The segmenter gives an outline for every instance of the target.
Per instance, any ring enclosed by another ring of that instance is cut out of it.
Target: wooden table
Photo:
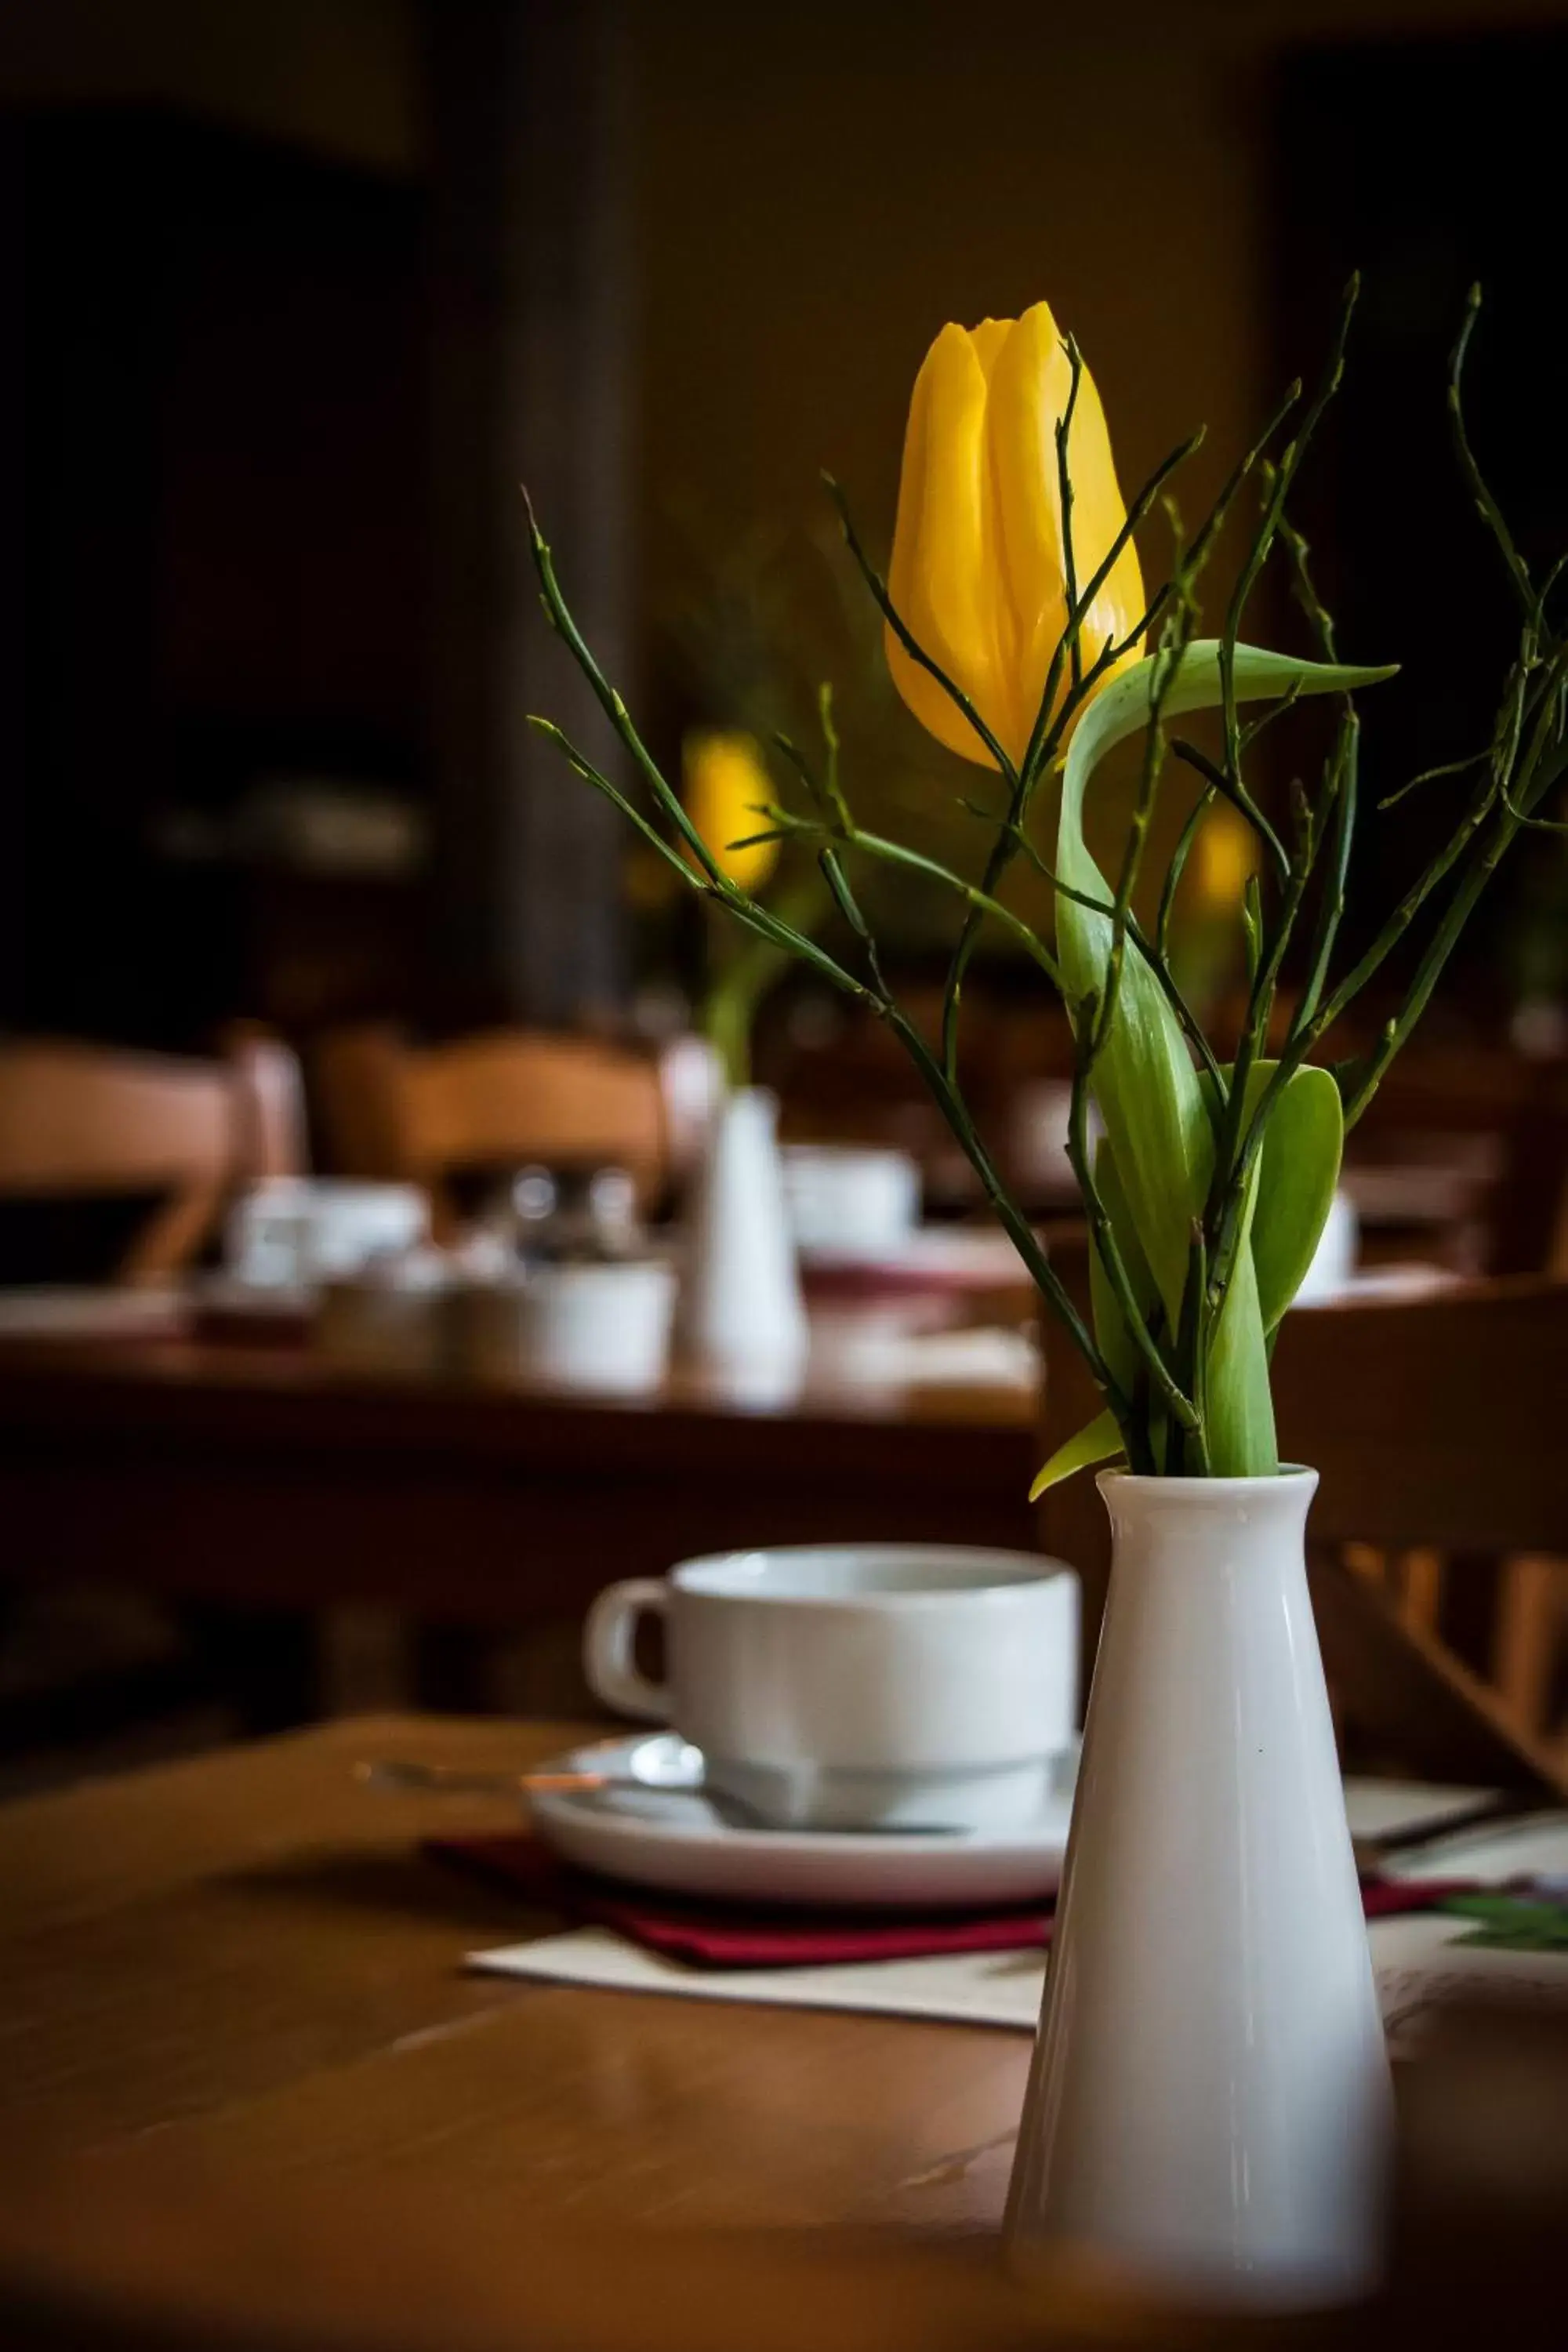
[[[768,1406],[689,1382],[646,1403],[626,1404],[501,1385],[348,1375],[302,1349],[153,1340],[49,1342],[0,1339],[0,1572],[26,1579],[118,1578],[152,1591],[292,1606],[374,1600],[426,1617],[503,1624],[577,1607],[616,1576],[663,1571],[682,1556],[743,1544],[885,1538],[1033,1548],[1027,1488],[1038,1458],[1036,1401],[1026,1389],[822,1385]]]
[[[707,2345],[1011,2344],[1036,2340],[990,2263],[1029,2053],[1023,2037],[995,2031],[586,1991],[464,1975],[465,1951],[552,1924],[419,1856],[418,1840],[435,1829],[515,1822],[506,1804],[384,1795],[354,1782],[353,1760],[378,1752],[507,1769],[562,1746],[566,1729],[400,1718],[353,1722],[16,1805],[0,1817],[0,2324],[18,2284],[197,2315],[216,2336],[240,2313],[268,2341],[437,2344]]]

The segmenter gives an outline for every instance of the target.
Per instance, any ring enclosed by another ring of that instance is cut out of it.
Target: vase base
[[[1287,2317],[1334,2313],[1366,2303],[1384,2283],[1384,2263],[1375,2249],[1361,2248],[1317,2260],[1281,2261],[1271,2256],[1233,2265],[1209,2257],[1183,2258],[1172,2249],[1100,2245],[1068,2240],[1027,2241],[1004,2236],[1002,2263],[1008,2278],[1028,2297],[1062,2317],[1079,2308],[1131,2318],[1161,2312],[1208,2317]]]

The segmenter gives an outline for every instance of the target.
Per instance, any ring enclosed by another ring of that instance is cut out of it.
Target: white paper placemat
[[[643,1949],[605,1928],[588,1928],[474,1956],[473,1966],[485,1971],[561,1984],[751,2004],[857,2012],[1033,2032],[1040,2011],[1047,1956],[1045,1952],[970,1953],[823,1967],[728,1969],[699,1969]],[[1568,2000],[1568,1955],[1518,1952],[1464,1945],[1470,1923],[1451,1915],[1426,1913],[1373,1922],[1370,1933],[1380,2001],[1394,2048],[1407,2047],[1432,2004],[1476,1984],[1530,2000]]]

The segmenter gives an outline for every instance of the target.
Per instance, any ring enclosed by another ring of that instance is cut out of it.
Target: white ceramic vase
[[[1019,2278],[1110,2277],[1175,2303],[1271,2312],[1331,2306],[1358,2298],[1378,2280],[1391,2103],[1389,2073],[1305,1567],[1304,1527],[1317,1474],[1295,1469],[1275,1478],[1203,1480],[1102,1475],[1114,1537],[1113,1565],[1039,2032],[1005,2222],[1008,2265]]]
[[[678,1328],[681,1353],[689,1361],[743,1382],[784,1382],[797,1375],[805,1357],[808,1331],[794,1241],[787,1213],[776,1127],[777,1100],[764,1089],[747,1087],[727,1096],[714,1117],[691,1207]]]

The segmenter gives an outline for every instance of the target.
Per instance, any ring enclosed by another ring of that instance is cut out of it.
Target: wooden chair
[[[1351,1751],[1395,1753],[1405,1765],[1436,1778],[1542,1786],[1568,1795],[1568,1748],[1551,1724],[1552,1678],[1568,1612],[1568,1460],[1562,1431],[1563,1399],[1568,1396],[1568,1284],[1516,1278],[1466,1286],[1419,1300],[1356,1302],[1297,1311],[1285,1319],[1275,1355],[1274,1385],[1282,1453],[1321,1473],[1310,1528],[1312,1592],[1331,1691]],[[1109,1530],[1091,1478],[1079,1476],[1044,1498],[1039,1526],[1043,1548],[1079,1567],[1085,1579],[1086,1647],[1092,1654],[1109,1570]],[[1047,1450],[1087,1419],[1093,1395],[1074,1355],[1058,1347],[1048,1361]]]
[[[237,1033],[225,1060],[205,1062],[62,1042],[22,1040],[0,1044],[0,1193],[21,1197],[162,1194],[160,1204],[138,1232],[117,1272],[130,1283],[161,1280],[189,1264],[208,1239],[233,1189],[261,1177],[298,1172],[303,1163],[302,1094],[297,1059],[287,1046],[264,1035]]]
[[[668,1168],[667,1122],[658,1073],[650,1061],[595,1041],[518,1031],[493,1031],[437,1046],[414,1047],[388,1027],[365,1027],[340,1033],[322,1043],[314,1069],[321,1122],[332,1165],[346,1175],[418,1181],[430,1189],[439,1226],[451,1219],[446,1181],[458,1171],[516,1167],[528,1161],[582,1166],[614,1163],[632,1170],[645,1196],[657,1189]]]
[[[1568,1274],[1568,1066],[1562,1060],[1532,1061],[1509,1050],[1449,1049],[1417,1050],[1397,1063],[1378,1091],[1357,1138],[1358,1152],[1391,1160],[1446,1155],[1452,1160],[1469,1200],[1450,1239],[1450,1255],[1462,1270],[1499,1276],[1536,1273]],[[1462,1172],[1468,1160],[1474,1171],[1467,1188]]]

